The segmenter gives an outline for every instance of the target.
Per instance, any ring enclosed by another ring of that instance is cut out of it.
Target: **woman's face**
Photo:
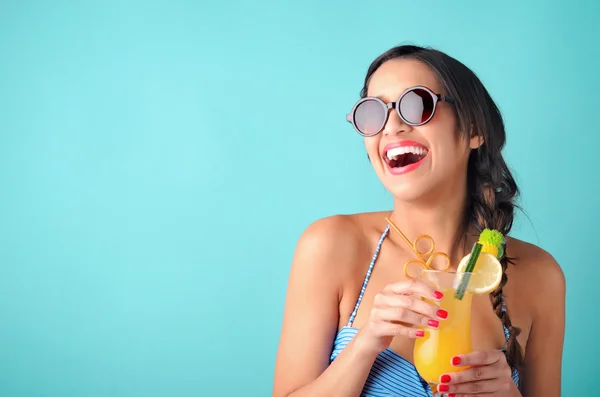
[[[460,179],[465,177],[470,149],[479,147],[480,141],[476,136],[468,142],[459,138],[456,114],[452,104],[445,102],[438,102],[433,119],[421,126],[412,126],[405,124],[394,109],[390,109],[388,119],[382,131],[374,136],[365,138],[365,145],[375,171],[384,185],[398,200],[412,201],[423,198],[442,186],[441,192],[448,191],[448,187],[456,186]],[[386,103],[396,101],[402,92],[413,86],[425,86],[437,94],[446,95],[432,70],[421,61],[410,59],[396,59],[385,62],[371,77],[366,96],[377,97]]]

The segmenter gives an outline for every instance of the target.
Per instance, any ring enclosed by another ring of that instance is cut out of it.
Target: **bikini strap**
[[[506,343],[508,343],[510,337],[510,333],[508,328],[507,327],[503,325],[503,327],[505,335]],[[502,312],[507,313],[507,309],[503,293],[501,296]]]
[[[510,334],[509,329],[505,326],[503,324],[503,327],[505,335],[505,340],[506,340],[504,348],[500,349],[505,355],[508,355],[508,342],[510,338]],[[514,368],[511,368],[512,374],[512,378],[518,388],[520,385],[520,375],[518,369]],[[504,295],[501,295],[502,311],[508,315],[507,313],[507,309],[504,297]]]
[[[356,316],[359,306],[361,302],[372,272],[373,268],[378,257],[381,249],[382,244],[388,233],[390,229],[389,224],[385,229],[380,238],[378,242],[377,246],[366,275],[357,301],[353,311],[349,319],[347,326],[351,327]]]

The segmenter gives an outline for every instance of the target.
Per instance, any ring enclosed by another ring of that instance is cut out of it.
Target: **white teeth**
[[[402,154],[411,153],[418,155],[425,155],[428,151],[426,148],[418,146],[401,146],[403,147],[398,147],[390,149],[387,153],[387,158],[390,160],[395,159]]]

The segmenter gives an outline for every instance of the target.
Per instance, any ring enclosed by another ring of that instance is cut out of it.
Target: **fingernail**
[[[447,383],[451,382],[451,378],[450,376],[445,374],[446,375],[442,375],[440,379],[440,383]]]
[[[460,357],[453,357],[452,360],[452,365],[456,366],[461,364],[462,361]]]
[[[449,391],[449,386],[447,385],[441,384],[437,386],[437,390],[441,392],[445,392]]]
[[[443,294],[441,292],[437,291],[434,292],[434,297],[437,299],[441,299],[443,298]]]
[[[437,316],[443,319],[446,319],[448,316],[448,312],[445,310],[441,309],[437,311]]]
[[[435,328],[439,327],[439,321],[431,319],[429,320],[428,321],[428,325]]]
[[[451,397],[456,397],[456,394],[454,393],[450,393],[446,396]]]
[[[425,334],[426,333],[422,330],[418,330],[420,331],[416,331],[416,336],[419,337],[423,337]]]

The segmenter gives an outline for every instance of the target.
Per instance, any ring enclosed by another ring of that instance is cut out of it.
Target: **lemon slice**
[[[494,257],[498,257],[499,250],[498,249],[496,246],[490,243],[484,242],[479,241],[480,244],[482,244],[482,248],[481,252],[483,253],[487,253],[486,252],[494,256]]]
[[[467,289],[474,294],[484,294],[489,293],[496,289],[500,283],[502,278],[502,267],[498,259],[490,253],[485,252],[481,252],[473,271],[476,277],[471,277]],[[465,272],[471,254],[468,254],[462,259],[457,268],[457,272],[461,273]]]

